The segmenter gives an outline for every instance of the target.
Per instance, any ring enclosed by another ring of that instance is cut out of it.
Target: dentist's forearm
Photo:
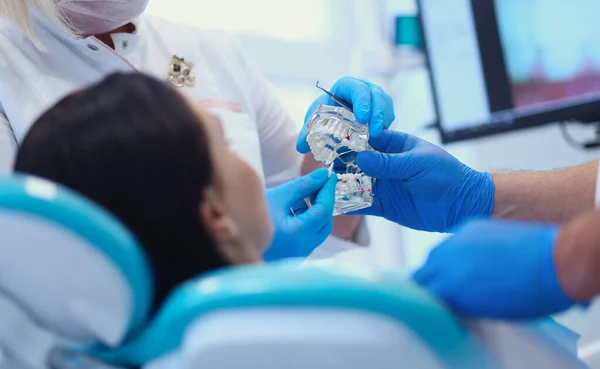
[[[518,220],[560,223],[568,222],[580,214],[594,209],[594,202],[598,162],[596,161],[565,169],[543,172],[493,173],[493,181],[495,187],[493,217]]]
[[[555,265],[561,286],[567,295],[576,301],[585,302],[600,294],[600,211],[593,211],[580,216],[562,227],[559,232],[556,241],[554,252]]]

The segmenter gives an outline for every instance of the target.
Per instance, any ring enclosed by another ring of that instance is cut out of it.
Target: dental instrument
[[[352,112],[353,108],[351,104],[345,101],[331,92],[325,89],[319,85],[319,81],[316,82],[316,87],[327,95],[333,100],[340,105]]]

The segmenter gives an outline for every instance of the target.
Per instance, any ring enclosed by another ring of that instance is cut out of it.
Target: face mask
[[[78,33],[89,35],[106,33],[127,24],[138,17],[145,9],[149,0],[58,0],[58,4],[64,12],[64,14]]]

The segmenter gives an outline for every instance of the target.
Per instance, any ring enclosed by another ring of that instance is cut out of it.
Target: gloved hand
[[[349,102],[353,107],[353,112],[358,122],[369,125],[369,133],[373,136],[379,136],[383,130],[388,128],[395,119],[393,102],[390,96],[387,94],[378,86],[369,82],[350,77],[343,77],[336,82],[330,91],[343,100]],[[305,154],[311,151],[306,140],[308,134],[307,125],[308,120],[321,104],[337,106],[338,104],[325,94],[323,94],[316,99],[309,108],[306,114],[304,125],[300,133],[296,146],[299,152]]]
[[[373,189],[374,197],[372,206],[354,213],[358,214],[379,216],[413,229],[440,232],[445,232],[471,217],[482,218],[490,218],[494,203],[494,187],[491,174],[475,171],[462,163],[439,147],[414,136],[394,131],[384,131],[380,137],[371,137],[369,142],[374,149],[382,152],[364,152],[358,153],[356,160],[359,167],[364,173],[377,179]]]
[[[263,255],[265,261],[270,261],[293,257],[306,257],[328,237],[332,231],[333,213],[335,198],[335,190],[337,179],[335,174],[329,177],[327,168],[321,168],[309,174],[274,188],[267,190],[266,195],[269,206],[271,218],[275,228],[275,236],[270,246]],[[312,199],[312,206],[308,207],[304,201],[307,197]],[[294,210],[295,216],[290,209]]]
[[[474,221],[469,223],[448,239],[432,250],[426,263],[413,276],[414,280],[440,297],[459,314],[472,317],[511,319],[529,319],[541,317],[567,309],[574,303],[561,288],[556,271],[554,257],[554,249],[557,232],[556,226],[504,221]]]

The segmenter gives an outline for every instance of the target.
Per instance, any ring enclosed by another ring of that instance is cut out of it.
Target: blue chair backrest
[[[360,309],[392,318],[406,325],[423,341],[430,346],[449,368],[492,368],[490,359],[473,340],[460,322],[427,292],[406,280],[400,280],[386,274],[367,278],[338,273],[314,267],[298,267],[296,262],[281,262],[265,265],[240,267],[214,272],[184,284],[174,293],[142,334],[120,348],[104,356],[106,360],[116,363],[127,363],[133,365],[143,365],[175,350],[181,345],[186,328],[197,317],[224,309],[262,308],[267,307],[289,308],[300,307]]]
[[[40,260],[39,255],[47,255],[54,263],[55,273],[67,278],[69,265],[80,267],[78,259],[73,259],[74,255],[57,255],[61,252],[76,251],[89,260],[94,260],[96,254],[106,264],[113,265],[125,280],[133,296],[133,303],[128,332],[136,331],[147,320],[152,298],[152,282],[148,263],[135,238],[113,215],[76,193],[53,183],[37,178],[25,176],[0,177],[0,244],[4,245],[0,253],[0,266],[2,263],[20,278],[0,281],[3,289],[11,290],[21,302],[34,301],[40,302],[40,294],[52,298],[50,290],[60,291],[63,281],[55,280],[52,270],[47,271],[52,278],[35,279],[44,274],[45,260]],[[62,302],[54,300],[40,306],[27,306],[33,311],[49,310],[52,304]],[[101,276],[72,275],[73,279],[95,278],[101,284]],[[27,247],[34,255],[18,255],[19,249]],[[72,244],[68,250],[63,243],[68,238]],[[54,314],[60,314],[60,308],[56,307]],[[35,290],[25,291],[23,286]],[[81,290],[84,286],[75,286]],[[66,321],[70,317],[61,317]],[[85,297],[78,296],[79,301]],[[18,262],[24,265],[13,265]]]

